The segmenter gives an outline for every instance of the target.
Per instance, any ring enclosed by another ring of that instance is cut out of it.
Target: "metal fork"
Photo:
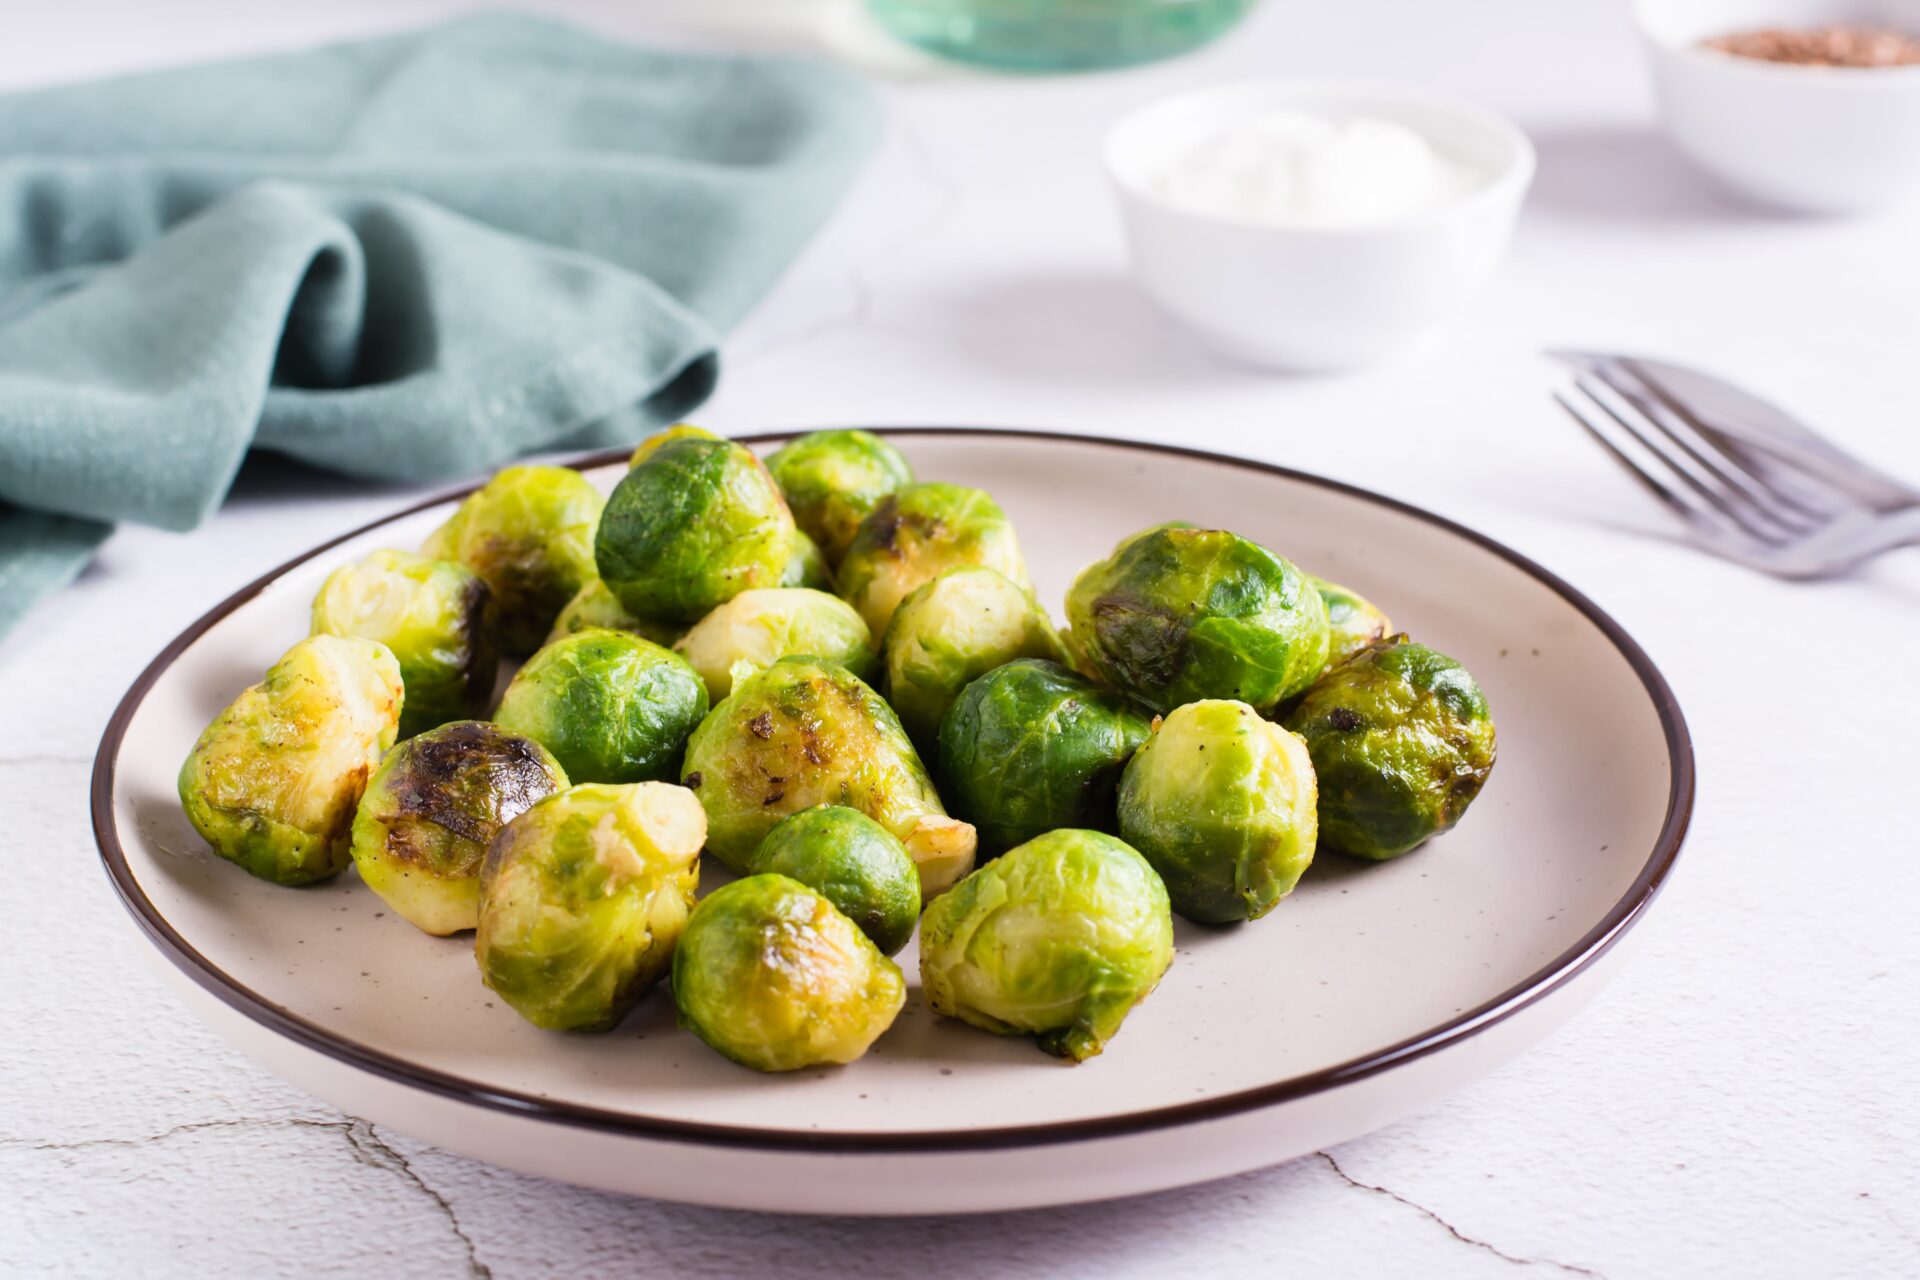
[[[1920,545],[1920,491],[1835,447],[1773,405],[1701,371],[1647,358],[1571,351],[1547,353],[1576,370],[1572,386],[1553,397],[1607,453],[1684,523],[1693,541],[1712,553],[1778,576],[1800,580],[1838,576],[1895,547]]]

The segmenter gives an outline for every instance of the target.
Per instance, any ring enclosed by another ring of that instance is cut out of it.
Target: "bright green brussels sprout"
[[[900,968],[823,895],[784,875],[760,874],[736,881],[708,895],[697,905],[673,955],[672,988],[681,1024],[723,1055],[753,1069],[771,1072],[855,1061],[892,1023],[905,1002],[906,985]]]
[[[710,708],[705,684],[681,656],[632,633],[602,628],[583,630],[539,650],[516,672],[493,719],[503,730],[535,740],[553,754],[570,779],[581,782],[622,783],[676,778],[685,741]]]
[[[845,429],[812,432],[787,444],[770,456],[767,462],[799,525],[824,551],[830,563],[837,564],[845,554],[861,521],[888,495],[913,481],[912,469],[896,448],[868,431]]]
[[[460,720],[417,735],[390,750],[366,788],[352,822],[352,858],[363,880],[397,913],[429,934],[444,935],[476,927],[479,907],[479,873],[488,846],[499,830],[542,798],[567,786],[567,777],[543,746],[486,722]]]
[[[1262,718],[1241,701],[1209,700],[1184,705],[1169,713],[1127,764],[1117,798],[1120,836],[1144,855],[1163,879],[1175,910],[1202,924],[1258,919],[1294,888],[1314,857],[1317,830],[1315,777],[1306,746],[1297,736]]]
[[[782,819],[758,846],[750,861],[754,872],[783,874],[819,892],[852,921],[887,955],[896,954],[910,940],[921,909],[920,879],[915,864],[900,841],[867,815],[845,806],[822,804]]]
[[[259,683],[243,691],[201,734],[178,775],[178,789],[187,818],[218,854],[261,878],[285,885],[301,885],[332,877],[347,866],[350,824],[368,778],[395,740],[402,710],[403,688],[399,665],[387,647],[371,640],[320,635],[305,639],[288,650]]]
[[[483,864],[475,952],[484,983],[531,1023],[551,1030],[600,1030],[613,1026],[665,972],[694,903],[706,819],[697,799],[681,787],[656,781],[624,785],[585,784],[545,797],[503,827],[490,844]]]
[[[1058,663],[1024,658],[1000,667],[967,685],[947,712],[940,730],[940,774],[953,810],[976,826],[982,853],[990,856],[1061,826],[1115,829],[1115,793],[1125,764],[1151,732],[1148,717],[1121,695],[1102,689]]]
[[[833,574],[819,546],[803,532],[796,529],[792,537],[788,560],[782,572],[778,585],[784,587],[800,587],[829,592],[835,590]]]
[[[1303,572],[1269,550],[1230,532],[1165,526],[1125,539],[1110,557],[1084,569],[1068,592],[1067,609],[1077,651],[1102,679],[1163,713],[1185,703],[1213,697],[1245,701],[1264,714],[1313,681],[1325,667],[1329,642],[1326,606]]]
[[[1397,857],[1456,824],[1483,786],[1496,760],[1495,731],[1486,700],[1471,674],[1457,661],[1399,635],[1377,643],[1338,666],[1317,682],[1288,714],[1284,725],[1305,740],[1318,780],[1318,833],[1322,845],[1356,857],[1379,860]]]
[[[736,666],[759,671],[785,656],[810,655],[845,668],[864,680],[873,677],[877,663],[867,626],[850,605],[834,596],[805,587],[749,590],[718,607],[688,631],[674,647],[700,675],[715,703],[731,693]]]
[[[654,448],[621,480],[608,501],[594,545],[600,575],[617,598],[636,616],[690,623],[744,590],[779,585],[794,550],[795,525],[776,484],[758,458],[746,447],[722,439],[683,434]]]
[[[885,642],[885,697],[922,753],[930,756],[937,749],[940,721],[965,685],[997,667],[1019,658],[1045,658],[1064,663],[1066,654],[1049,618],[1029,592],[991,568],[962,568],[945,573],[910,592],[892,618]]]
[[[666,444],[682,439],[721,440],[726,438],[711,431],[691,424],[681,423],[664,428],[650,435],[639,443],[629,458],[629,469],[637,466]]]
[[[684,633],[685,628],[677,623],[638,618],[625,608],[601,579],[596,576],[587,582],[559,614],[544,643],[549,644],[590,627],[601,627],[630,632],[660,645],[671,647]]]
[[[1327,606],[1330,639],[1328,669],[1392,633],[1392,625],[1387,615],[1368,600],[1343,586],[1309,575],[1309,579]]]
[[[311,632],[317,635],[354,636],[383,643],[398,661],[405,690],[400,732],[404,736],[479,712],[492,691],[498,659],[484,625],[491,593],[483,580],[465,565],[394,550],[378,550],[358,561],[340,566],[327,577],[311,607]]]
[[[748,872],[752,853],[781,818],[819,804],[840,804],[862,811],[901,840],[918,867],[925,898],[943,891],[971,868],[976,842],[974,828],[947,816],[926,771],[891,710],[874,691],[845,668],[806,655],[781,659],[762,671],[735,682],[731,694],[708,715],[688,742],[681,782],[698,793],[709,819],[708,850],[732,869]]]
[[[883,636],[896,608],[913,589],[952,569],[976,565],[996,569],[1024,589],[1031,585],[1011,524],[994,500],[981,490],[943,483],[914,483],[884,497],[862,521],[835,573],[839,592],[862,613],[874,635]]]
[[[1140,854],[1112,835],[1064,828],[1041,835],[980,868],[928,908],[922,922],[920,958],[923,989],[934,1012],[1004,1035],[1034,1034],[1044,1052],[1078,1061],[1097,1055],[1117,1032],[1129,1011],[1152,991],[1172,962],[1173,930],[1167,893],[1158,875]]]
[[[565,467],[525,465],[505,468],[464,501],[421,547],[423,556],[462,563],[485,580],[492,593],[491,627],[496,644],[506,652],[524,655],[539,645],[565,604],[595,575],[593,541],[603,502],[600,493],[578,472]]]

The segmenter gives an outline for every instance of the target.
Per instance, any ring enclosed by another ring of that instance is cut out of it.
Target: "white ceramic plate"
[[[190,1008],[266,1066],[343,1109],[457,1151],[526,1171],[649,1196],[754,1209],[877,1214],[988,1210],[1069,1202],[1167,1188],[1283,1161],[1404,1116],[1496,1066],[1559,1024],[1595,989],[1676,859],[1691,807],[1693,768],[1685,727],[1670,690],[1639,648],[1582,595],[1512,552],[1434,516],[1342,485],[1245,461],[1151,446],[1024,433],[936,430],[889,432],[922,475],[990,489],[1019,528],[1041,598],[1057,607],[1074,572],[1138,526],[1179,517],[1235,529],[1380,602],[1403,629],[1466,662],[1485,686],[1500,729],[1500,763],[1458,830],[1393,863],[1364,866],[1328,855],[1266,920],[1228,930],[1178,924],[1176,963],[1102,1056],[1078,1066],[931,1014],[914,992],[900,1020],[865,1059],[845,1068],[766,1077],[732,1065],[674,1026],[669,996],[657,990],[612,1034],[552,1035],[525,1024],[479,984],[468,938],[432,939],[397,918],[350,873],[325,886],[292,891],[255,880],[211,855],[184,820],[174,774],[205,722],[306,630],[308,602],[331,566],[380,546],[414,547],[456,498],[413,509],[320,547],[237,592],[172,642],[133,686],[106,731],[94,775],[94,822],[109,875]],[[625,460],[602,456],[584,465],[610,488]]]

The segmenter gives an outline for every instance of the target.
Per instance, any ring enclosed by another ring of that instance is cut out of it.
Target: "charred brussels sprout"
[[[475,952],[484,983],[531,1023],[551,1030],[600,1030],[613,1026],[665,972],[693,906],[706,819],[696,799],[684,789],[667,783],[649,782],[629,785],[584,784],[545,798],[507,824],[492,840],[483,863]]]
[[[1260,717],[1245,703],[1211,700],[1184,705],[1169,714],[1127,765],[1117,799],[1120,836],[1143,853],[1163,879],[1175,910],[1202,924],[1259,919],[1293,889],[1314,857],[1317,825],[1315,776],[1305,745],[1297,736]]]
[[[764,668],[783,657],[809,655],[845,668],[863,680],[872,677],[877,664],[866,624],[852,608],[834,595],[806,588],[774,588],[745,592],[715,609],[688,631],[675,648],[702,677],[711,698],[717,703],[731,692],[737,667],[745,674]]]
[[[1388,616],[1368,600],[1340,585],[1309,575],[1309,579],[1327,607],[1329,626],[1329,668],[1389,635],[1393,629]]]
[[[1016,848],[972,874],[928,909],[921,924],[921,982],[933,1011],[1003,1035],[1034,1034],[1044,1052],[1080,1061],[1100,1053],[1133,1007],[1153,990],[1172,961],[1173,929],[1166,889],[1143,857],[1119,839],[1098,832],[1068,829],[1049,832]]]
[[[923,754],[936,750],[941,718],[962,689],[977,677],[1019,658],[1044,658],[1064,663],[1067,656],[1049,618],[1026,590],[991,568],[969,568],[950,571],[919,587],[906,597],[891,621],[885,642],[886,698]]]
[[[993,855],[1057,827],[1089,827],[1111,830],[1116,826],[1115,793],[1124,765],[1149,734],[1149,719],[1120,695],[1102,689],[1057,663],[1025,658],[1000,667],[968,685],[947,712],[940,730],[940,773],[954,811],[977,826],[982,853]]]
[[[583,782],[622,783],[675,778],[686,739],[708,711],[709,699],[700,678],[680,656],[634,634],[607,629],[587,629],[545,647],[532,656],[510,682],[494,719],[503,730],[535,740],[552,753],[571,780]]]
[[[897,606],[917,587],[956,567],[981,566],[996,569],[1021,587],[1031,587],[1011,524],[994,500],[983,491],[945,483],[915,483],[883,498],[861,523],[836,572],[839,593],[859,610],[876,636],[883,636]]]
[[[459,721],[423,733],[390,750],[367,786],[352,823],[352,858],[362,878],[397,913],[426,932],[442,935],[476,927],[479,904],[479,873],[488,846],[499,830],[542,798],[567,786],[565,774],[543,747],[486,722]]]
[[[404,692],[399,664],[385,646],[371,640],[320,635],[295,644],[258,683],[241,693],[201,734],[178,775],[178,791],[188,819],[216,852],[254,875],[283,885],[302,885],[334,876],[348,864],[349,828],[366,780],[395,741]]]
[[[778,583],[782,587],[800,587],[829,592],[835,590],[833,574],[819,546],[803,532],[796,529],[791,539],[789,556]]]
[[[1318,833],[1322,845],[1357,857],[1379,860],[1397,857],[1456,824],[1483,786],[1495,762],[1495,729],[1484,696],[1470,673],[1458,661],[1397,635],[1372,646],[1332,670],[1309,690],[1287,717],[1284,725],[1305,740],[1318,780]]]
[[[400,731],[403,737],[478,712],[492,691],[497,658],[484,624],[490,593],[483,579],[463,565],[395,550],[380,550],[331,572],[311,607],[311,633],[365,638],[385,645],[398,661],[405,692]]]
[[[593,540],[602,505],[601,495],[580,473],[564,467],[527,465],[504,468],[470,497],[423,543],[420,553],[434,559],[459,561],[485,580],[491,592],[491,627],[495,643],[506,652],[523,655],[538,646],[567,602],[594,576]]]
[[[545,641],[549,644],[591,627],[602,627],[633,633],[657,644],[671,647],[685,632],[681,624],[638,618],[629,611],[597,576],[582,587],[561,611]]]
[[[819,892],[862,930],[884,954],[895,955],[910,939],[920,914],[921,894],[918,870],[898,838],[857,810],[837,805],[818,805],[783,819],[763,840],[751,858],[754,872],[783,874]]]
[[[759,459],[747,448],[726,440],[688,435],[666,441],[649,453],[617,484],[600,523],[594,548],[600,575],[624,606],[637,616],[690,623],[744,590],[778,585],[793,553],[795,526],[777,487]]]
[[[785,445],[768,458],[767,465],[784,494],[799,526],[815,541],[831,563],[837,564],[846,552],[862,519],[885,497],[913,481],[912,470],[896,448],[874,434],[859,430],[829,430],[810,433]]]
[[[891,1024],[904,1004],[906,987],[900,968],[825,897],[783,874],[759,874],[735,882],[708,895],[696,908],[673,955],[672,988],[681,1024],[729,1059],[757,1070],[773,1072],[856,1061]]]
[[[709,818],[708,850],[733,870],[748,871],[752,853],[780,819],[819,804],[842,804],[868,815],[902,841],[919,869],[924,897],[942,892],[971,867],[976,845],[974,828],[948,817],[923,766],[891,710],[875,692],[845,668],[804,656],[784,658],[739,682],[690,737],[681,780],[698,794]]]
[[[1111,556],[1084,569],[1068,592],[1067,607],[1076,649],[1099,677],[1163,713],[1188,702],[1211,698],[1243,700],[1264,714],[1313,681],[1325,667],[1329,643],[1326,606],[1305,575],[1289,562],[1257,544],[1229,532],[1167,526],[1124,540]]]
[[[691,424],[681,423],[664,428],[648,436],[638,444],[629,459],[629,469],[638,466],[664,445],[683,439],[693,439],[719,441],[726,439],[711,431]]]

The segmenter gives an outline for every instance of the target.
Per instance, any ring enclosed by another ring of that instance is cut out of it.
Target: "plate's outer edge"
[[[975,1152],[1117,1137],[1236,1115],[1339,1088],[1452,1046],[1489,1029],[1552,993],[1599,960],[1648,909],[1673,869],[1690,822],[1695,794],[1695,762],[1688,727],[1671,687],[1645,652],[1608,614],[1556,574],[1484,535],[1419,507],[1349,484],[1269,463],[1179,446],[1039,430],[954,427],[872,427],[880,436],[1040,440],[1188,458],[1267,474],[1332,491],[1417,519],[1497,555],[1555,592],[1606,636],[1639,678],[1660,721],[1670,759],[1669,799],[1662,827],[1643,868],[1603,919],[1574,945],[1506,992],[1423,1033],[1335,1066],[1220,1097],[1118,1115],[1048,1124],[924,1133],[775,1131],[631,1115],[499,1089],[415,1065],[367,1045],[344,1039],[265,999],[205,958],[169,924],[140,888],[126,859],[112,808],[118,756],[128,726],[151,687],[193,642],[290,570],[364,533],[475,491],[479,484],[445,492],[335,537],[269,571],[220,602],[171,641],[133,683],[108,722],[95,758],[90,791],[91,817],[104,868],[123,904],[149,939],[184,974],[222,1002],[279,1035],[383,1079],[452,1100],[540,1120],[681,1143],[761,1150],[849,1154]],[[631,450],[618,448],[567,462],[582,471],[625,461]],[[745,445],[778,444],[806,433],[800,429],[734,437]]]

